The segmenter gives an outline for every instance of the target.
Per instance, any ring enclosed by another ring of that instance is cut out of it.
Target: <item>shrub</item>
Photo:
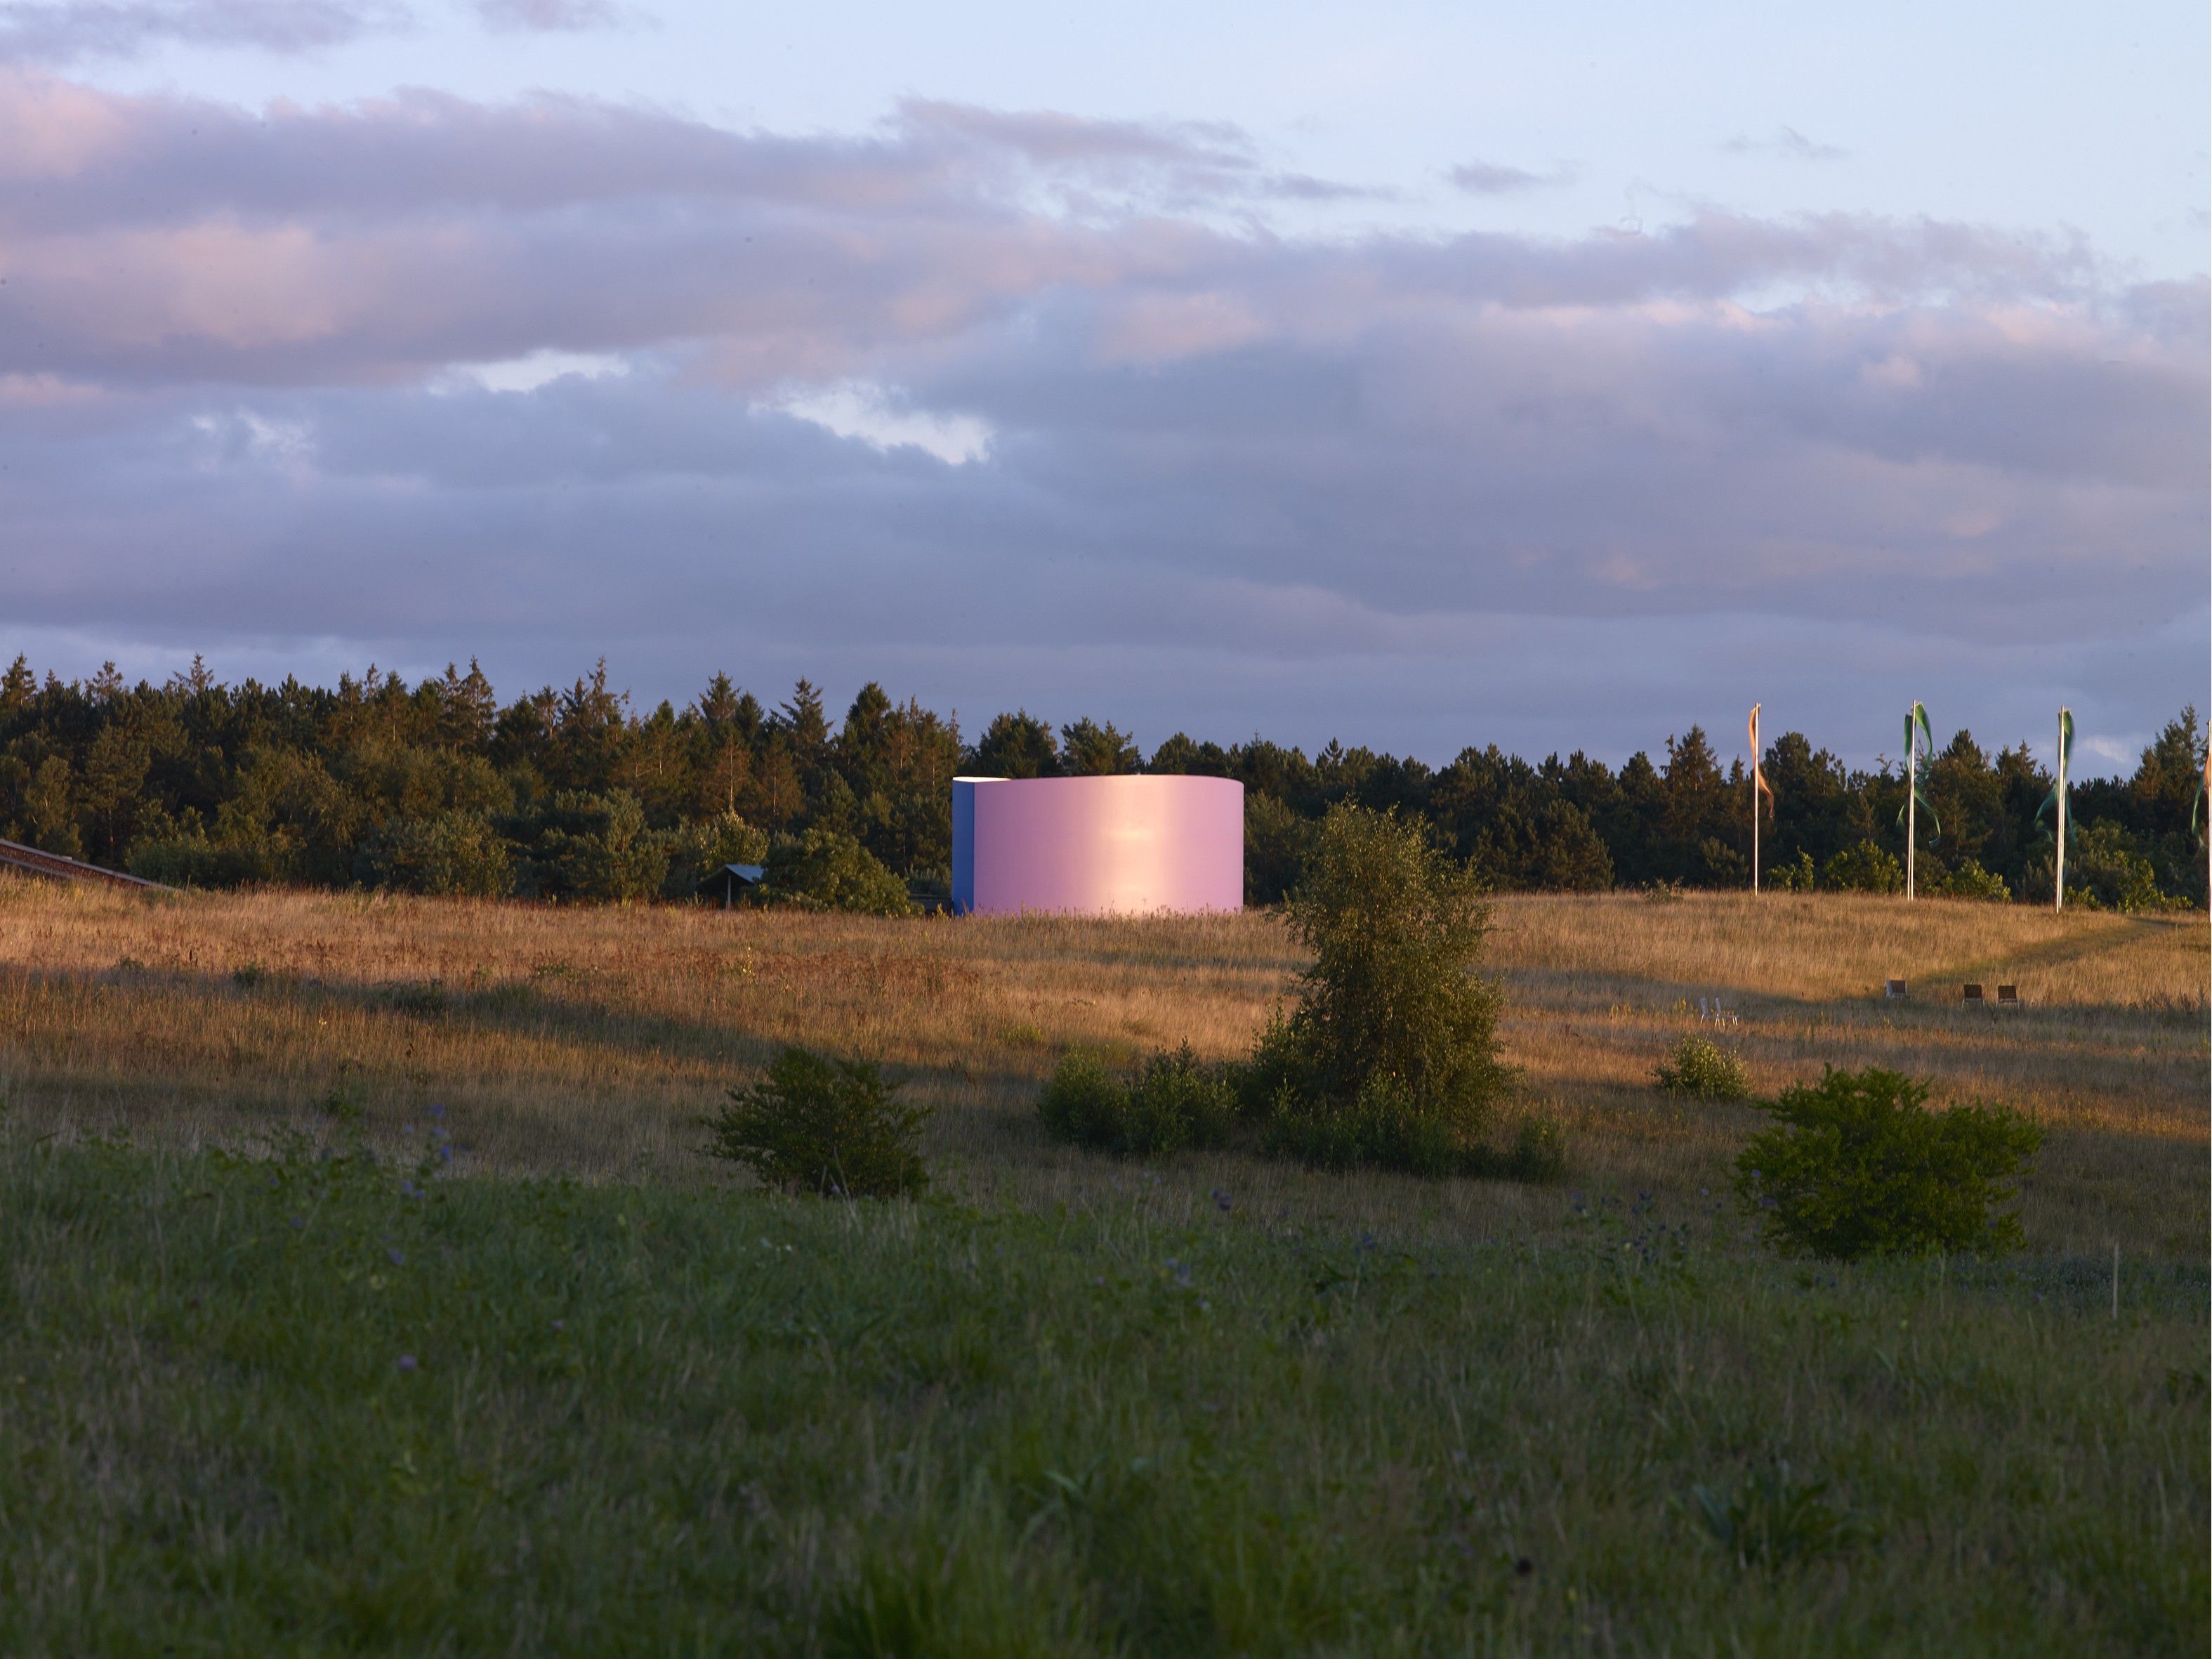
[[[1897,858],[1871,841],[1862,840],[1856,847],[1833,854],[1821,869],[1821,886],[1832,890],[1888,894],[1902,893],[1905,872]]]
[[[2166,908],[2167,902],[2158,886],[2156,867],[2139,852],[2124,825],[2100,820],[2085,827],[2069,824],[2066,850],[2066,903],[2088,909],[2105,908],[2130,913],[2155,911]],[[2053,891],[2055,846],[2046,838],[2045,848],[2031,866],[2027,884],[2033,896],[2047,902]]]
[[[1127,1084],[1113,1077],[1097,1057],[1078,1050],[1065,1055],[1040,1098],[1039,1112],[1049,1132],[1058,1138],[1125,1156],[1162,1157],[1187,1149],[1218,1147],[1226,1144],[1236,1124],[1236,1095],[1228,1079],[1200,1062],[1187,1045],[1147,1057]]]
[[[928,1179],[915,1143],[929,1109],[901,1104],[873,1062],[829,1059],[796,1046],[785,1048],[761,1083],[729,1092],[729,1104],[707,1124],[713,1134],[708,1152],[749,1166],[764,1184],[796,1191],[848,1197],[897,1196],[920,1192]]]
[[[1564,1180],[1567,1168],[1565,1132],[1557,1121],[1546,1116],[1528,1115],[1520,1121],[1511,1146],[1501,1154],[1492,1154],[1492,1167],[1485,1173],[1534,1183],[1556,1182]]]
[[[1941,1250],[1990,1254],[2020,1246],[2023,1241],[2016,1213],[1996,1208],[2013,1195],[2009,1185],[2041,1143],[2041,1129],[2008,1108],[1959,1105],[1942,1112],[1926,1109],[1927,1085],[1878,1066],[1851,1073],[1830,1067],[1817,1085],[1791,1087],[1763,1108],[1777,1122],[1752,1139],[1737,1161],[1735,1189],[1779,1249],[1849,1261],[1876,1255],[1923,1255]]]
[[[1115,1146],[1127,1112],[1127,1086],[1114,1077],[1099,1057],[1085,1050],[1071,1050],[1062,1056],[1039,1098],[1038,1113],[1048,1133],[1057,1139],[1094,1148],[1110,1150]]]
[[[1708,1099],[1733,1100],[1746,1098],[1749,1092],[1747,1077],[1740,1054],[1706,1038],[1687,1033],[1676,1040],[1668,1057],[1655,1068],[1655,1082],[1662,1091]]]
[[[1291,927],[1316,958],[1300,976],[1301,1000],[1283,1026],[1263,1039],[1253,1066],[1272,1073],[1270,1109],[1283,1118],[1278,1138],[1310,1161],[1340,1167],[1346,1160],[1439,1173],[1440,1147],[1472,1148],[1510,1076],[1498,1058],[1496,982],[1474,973],[1488,921],[1475,878],[1429,844],[1419,824],[1342,803],[1324,817],[1288,910]]]
[[[1985,870],[1978,860],[1969,858],[1947,874],[1940,884],[1930,884],[1929,892],[1944,896],[1991,902],[2008,902],[2011,896],[2008,887],[2002,877]]]
[[[806,908],[883,915],[908,915],[915,910],[903,884],[852,835],[818,826],[798,836],[780,840],[769,852],[762,887],[764,898]]]
[[[1794,860],[1778,864],[1765,873],[1767,884],[1781,891],[1808,893],[1814,891],[1818,884],[1815,868],[1809,853],[1801,849]]]
[[[1350,1099],[1303,1095],[1286,1090],[1279,1097],[1267,1127],[1269,1149],[1316,1168],[1340,1170],[1376,1166],[1430,1177],[1488,1172],[1468,1132],[1445,1113],[1425,1109],[1402,1083],[1385,1073],[1370,1073]]]
[[[365,884],[439,896],[500,896],[512,890],[514,870],[510,848],[485,813],[451,810],[428,817],[399,818],[383,825],[365,842],[356,860],[356,877]]]

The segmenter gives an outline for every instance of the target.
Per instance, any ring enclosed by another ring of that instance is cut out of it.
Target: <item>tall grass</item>
[[[913,1654],[2203,1652],[2208,1634],[2204,1267],[2131,1267],[2113,1319],[2101,1270],[2046,1262],[1801,1270],[1714,1247],[1712,1219],[1660,1223],[1644,1206],[1583,1205],[1556,1243],[1401,1245],[1283,1221],[1236,1194],[1176,1220],[1133,1198],[1060,1211],[826,1204],[741,1192],[450,1178],[296,1148],[268,1163],[36,1141],[17,1130],[0,1141],[0,1650],[25,1653],[318,1651]]]
[[[1137,921],[872,919],[684,908],[551,908],[511,903],[281,892],[141,900],[0,878],[0,1099],[41,1127],[112,1127],[185,1146],[276,1121],[316,1121],[315,1103],[343,1090],[388,1138],[399,1116],[435,1099],[454,1109],[472,1168],[690,1182],[704,1179],[695,1121],[787,1042],[883,1060],[936,1115],[927,1151],[960,1191],[1037,1205],[1085,1198],[1143,1177],[1049,1144],[1034,1123],[1036,1094],[1065,1048],[1081,1045],[1115,1061],[1188,1041],[1202,1059],[1243,1052],[1300,963],[1281,925],[1267,915]],[[1725,1034],[1762,1093],[1838,1066],[1883,1065],[1934,1079],[1936,1096],[2002,1097],[2034,1115],[2050,1131],[2023,1212],[2033,1249],[2202,1251],[2206,1231],[2206,928],[2203,916],[2128,917],[1841,896],[1692,896],[1668,905],[1625,895],[1500,900],[1488,953],[1505,976],[1504,1056],[1569,1129],[1574,1180],[1688,1207],[1717,1188],[1754,1115],[1729,1104],[1682,1104],[1651,1089],[1652,1069],[1709,998],[1740,1016]],[[1199,1158],[1161,1178],[1192,1202],[1230,1176],[1282,1207],[1458,1237],[1556,1232],[1562,1200],[1486,1183],[1414,1184],[1386,1176],[1326,1177]],[[2024,1010],[1960,1006],[1958,981],[2019,982]],[[1910,1002],[1879,996],[1888,976],[1911,981]]]

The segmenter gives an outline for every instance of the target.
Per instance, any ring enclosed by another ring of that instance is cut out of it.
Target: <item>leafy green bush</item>
[[[2129,913],[2152,912],[2166,908],[2168,902],[2159,888],[2155,866],[2140,851],[2124,826],[2109,821],[2100,821],[2085,827],[2069,824],[2066,849],[2066,903],[2088,909],[2109,909]],[[2027,885],[2033,896],[2047,902],[2053,891],[2055,845],[2046,837],[2046,848],[2030,867]]]
[[[1075,1050],[1064,1056],[1040,1098],[1039,1112],[1049,1132],[1058,1138],[1124,1156],[1163,1157],[1187,1149],[1213,1148],[1226,1145],[1235,1127],[1237,1097],[1230,1081],[1217,1070],[1201,1064],[1188,1045],[1147,1057],[1127,1083],[1115,1078],[1095,1055]]]
[[[1474,876],[1431,846],[1419,823],[1344,804],[1328,813],[1306,854],[1304,876],[1288,904],[1290,925],[1314,954],[1292,1012],[1273,1016],[1247,1060],[1215,1071],[1199,1066],[1188,1049],[1154,1056],[1124,1085],[1093,1056],[1067,1055],[1040,1100],[1040,1116],[1058,1137],[1127,1154],[1225,1144],[1242,1126],[1266,1149],[1323,1168],[1385,1167],[1427,1176],[1478,1175],[1553,1180],[1565,1166],[1559,1126],[1532,1118],[1509,1151],[1486,1146],[1482,1135],[1512,1076],[1498,1057],[1496,982],[1474,973],[1488,917]]]
[[[1676,1040],[1668,1057],[1655,1068],[1655,1082],[1662,1091],[1708,1099],[1733,1100],[1746,1098],[1750,1091],[1741,1056],[1707,1038],[1687,1033]]]
[[[2016,1213],[1997,1208],[2013,1195],[2010,1183],[2042,1143],[2041,1128],[2008,1107],[1960,1105],[1941,1112],[1926,1109],[1927,1085],[1878,1066],[1851,1073],[1830,1067],[1818,1084],[1792,1087],[1763,1107],[1776,1124],[1753,1137],[1736,1162],[1735,1189],[1775,1244],[1786,1251],[1847,1261],[1880,1255],[1917,1255],[1942,1251],[1992,1254],[2020,1247],[2023,1240]]]
[[[1442,1113],[1424,1109],[1402,1083],[1383,1073],[1370,1073],[1350,1100],[1284,1092],[1266,1127],[1268,1149],[1319,1169],[1343,1170],[1365,1167],[1384,1168],[1430,1177],[1480,1172],[1468,1168],[1478,1149],[1461,1127]]]
[[[1113,1076],[1101,1058],[1089,1051],[1078,1049],[1064,1054],[1040,1097],[1037,1111],[1048,1133],[1057,1139],[1101,1150],[1115,1150],[1127,1115],[1127,1085]]]
[[[1520,1120],[1511,1146],[1501,1153],[1490,1154],[1492,1168],[1478,1172],[1534,1183],[1547,1183],[1563,1181],[1567,1172],[1565,1138],[1562,1127],[1553,1118],[1531,1114]]]
[[[903,917],[915,911],[904,884],[852,835],[818,826],[776,842],[769,852],[762,889],[763,898],[805,908]]]
[[[437,896],[500,896],[511,890],[515,875],[510,848],[484,812],[449,810],[428,817],[400,818],[383,825],[367,840],[356,860],[356,878],[367,884]]]
[[[1489,919],[1474,876],[1429,844],[1419,823],[1342,803],[1323,818],[1289,907],[1290,925],[1315,957],[1300,977],[1302,998],[1286,1021],[1263,1039],[1245,1089],[1267,1088],[1278,1146],[1329,1168],[1370,1164],[1442,1174],[1453,1162],[1446,1149],[1473,1149],[1510,1074],[1498,1060],[1497,983],[1474,972]]]
[[[2001,902],[2009,901],[2012,894],[2002,877],[1985,870],[1978,860],[1969,858],[1947,874],[1940,883],[1929,884],[1929,893],[1951,897]]]
[[[767,1185],[797,1191],[849,1197],[899,1196],[917,1193],[927,1185],[927,1176],[915,1144],[929,1109],[901,1104],[894,1097],[897,1085],[886,1082],[872,1061],[831,1060],[796,1046],[785,1048],[761,1083],[729,1092],[729,1104],[707,1124],[713,1134],[708,1152],[746,1165]]]
[[[1794,860],[1778,864],[1766,872],[1766,883],[1778,890],[1806,893],[1813,892],[1818,885],[1816,871],[1809,853],[1801,849]]]
[[[1821,869],[1820,885],[1830,890],[1888,894],[1901,893],[1905,886],[1903,867],[1896,857],[1871,841],[1863,840],[1853,848],[1833,854]]]

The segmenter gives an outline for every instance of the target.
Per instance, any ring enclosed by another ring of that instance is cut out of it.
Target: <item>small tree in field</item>
[[[1437,1173],[1457,1154],[1470,1153],[1509,1075],[1498,1059],[1498,987],[1475,972],[1488,921],[1475,878],[1428,843],[1419,824],[1346,804],[1333,808],[1321,825],[1289,905],[1290,924],[1316,958],[1301,976],[1302,1000],[1289,1018],[1271,1030],[1248,1071],[1249,1081],[1274,1097],[1264,1103],[1286,1149],[1324,1164],[1380,1163]]]
[[[749,1166],[764,1185],[796,1192],[847,1197],[894,1197],[920,1193],[928,1183],[917,1142],[929,1109],[901,1104],[894,1097],[897,1085],[886,1081],[873,1062],[831,1059],[793,1045],[785,1048],[769,1067],[765,1079],[746,1089],[729,1091],[729,1103],[706,1124],[712,1133],[708,1154]]]

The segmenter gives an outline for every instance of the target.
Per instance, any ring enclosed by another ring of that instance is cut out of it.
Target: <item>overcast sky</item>
[[[2124,763],[2212,676],[2208,555],[2207,17],[2203,4],[1890,6],[1395,5],[678,4],[670,0],[131,0],[0,4],[0,650],[75,677],[107,659],[158,679],[198,650],[224,675],[321,679],[374,662],[412,677],[477,655],[506,694],[607,664],[641,699],[687,701],[717,667],[774,702],[805,673],[841,705],[866,678],[979,725],[1010,707],[1166,735],[1365,744],[1443,762],[1466,742],[1621,757],[1699,721],[1733,754],[1749,703],[1860,763],[1898,752],[1905,703],[1923,699],[1939,731],[2048,746],[2058,703],[2075,708],[2085,771]]]

